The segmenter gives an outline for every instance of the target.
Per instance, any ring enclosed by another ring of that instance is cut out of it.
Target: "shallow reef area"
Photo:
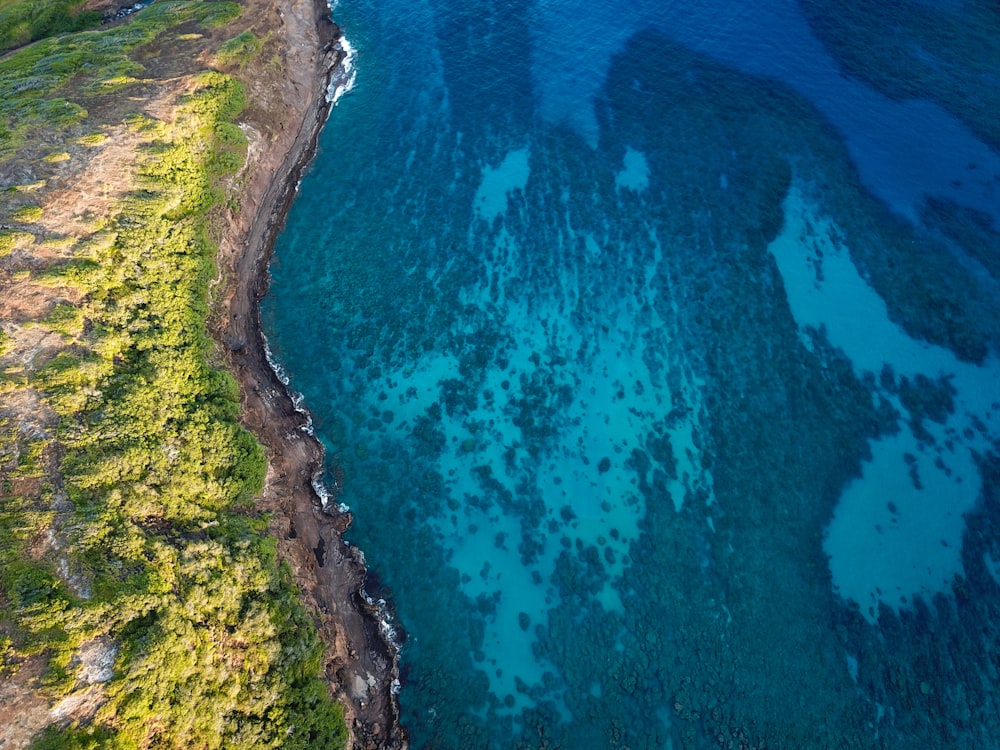
[[[304,181],[272,262],[273,283],[261,313],[275,354],[306,401],[356,519],[348,537],[362,549],[405,632],[401,705],[415,747],[843,748],[966,747],[996,744],[996,632],[1000,551],[995,536],[1000,396],[996,218],[981,209],[995,164],[947,166],[984,176],[964,194],[946,171],[923,177],[941,190],[916,204],[859,162],[859,139],[790,75],[787,84],[755,61],[736,71],[728,49],[694,49],[680,31],[624,16],[620,35],[581,31],[571,62],[558,57],[573,26],[528,3],[492,3],[484,14],[446,1],[429,7],[355,9],[350,28],[359,53],[359,83],[334,114],[328,136],[352,147],[318,163]],[[398,17],[434,32],[414,41],[389,22]],[[419,54],[425,68],[418,88],[400,71]],[[955,154],[977,151],[979,142],[956,144]]]

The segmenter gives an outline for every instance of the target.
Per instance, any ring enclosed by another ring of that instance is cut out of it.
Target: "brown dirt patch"
[[[44,660],[40,657],[33,657],[17,666],[17,672],[5,679],[0,679],[0,750],[10,750],[27,747],[32,737],[49,723],[49,701],[41,695],[37,688],[37,682],[44,669]]]

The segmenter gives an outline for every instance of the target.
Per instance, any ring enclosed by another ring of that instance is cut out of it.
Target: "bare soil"
[[[49,712],[49,702],[45,696],[27,687],[39,679],[44,669],[44,660],[40,657],[32,657],[19,666],[16,675],[0,680],[0,750],[9,750],[26,747],[34,735],[50,723]]]

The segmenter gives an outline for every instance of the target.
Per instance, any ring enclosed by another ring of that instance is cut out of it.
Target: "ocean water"
[[[400,704],[414,748],[996,748],[1000,741],[1000,157],[966,107],[977,86],[993,85],[975,66],[1000,49],[952,34],[944,51],[906,24],[907,48],[937,64],[926,97],[905,98],[837,58],[852,40],[843,19],[784,0],[757,3],[545,0],[471,3],[467,0],[343,0],[333,11],[356,52],[356,85],[337,104],[278,243],[261,312],[271,348],[310,411],[356,520],[347,537],[364,550],[379,594],[391,599],[405,639]],[[1000,22],[971,1],[934,9],[958,27],[973,7],[977,24]],[[927,3],[903,2],[899,14],[930,13]]]

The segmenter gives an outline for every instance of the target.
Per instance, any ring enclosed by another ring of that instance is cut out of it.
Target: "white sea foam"
[[[333,504],[333,497],[322,480],[320,474],[311,478],[311,484],[315,492],[320,499],[321,503],[321,507],[324,511],[328,511]],[[343,504],[336,506],[339,511],[342,507],[347,508]]]
[[[261,333],[266,361],[278,379],[284,386],[288,386],[289,380],[282,366],[278,363],[274,357],[267,338],[263,333]]]
[[[389,611],[388,604],[384,598],[375,599],[362,588],[360,593],[368,605],[374,609],[377,613],[376,621],[383,639],[394,649],[397,661],[401,646],[398,636],[398,632],[393,624],[392,617]],[[398,676],[393,680],[392,689],[393,694],[397,694],[400,688]],[[359,551],[363,565],[364,563],[364,555]],[[394,671],[398,674],[398,663]]]
[[[326,484],[323,480],[323,473],[321,469],[310,480],[314,490],[321,501],[321,507],[323,511],[331,514],[334,507],[338,513],[343,514],[350,512],[350,508],[345,502],[339,502],[335,503],[336,496],[329,491]],[[340,488],[338,484],[335,488],[339,491]],[[309,435],[315,434],[310,430]]]
[[[353,89],[356,78],[355,60],[356,52],[346,37],[341,35],[334,47],[343,53],[343,57],[331,74],[326,93],[327,100],[332,106],[336,106],[341,97]]]
[[[305,423],[298,429],[311,436],[315,436],[313,417],[305,406],[305,396],[290,386],[290,381],[286,371],[275,358],[269,344],[267,337],[262,331],[261,335],[266,360],[269,366],[283,386],[296,412],[303,416]],[[321,472],[311,478],[312,487],[321,501],[321,508],[328,513],[333,506],[339,513],[347,513],[351,508],[342,502],[334,505],[334,498],[322,480]]]
[[[305,399],[303,394],[290,387],[289,377],[281,365],[273,356],[266,336],[262,333],[266,361],[278,379],[283,385],[288,396],[292,402],[294,410],[305,418],[305,423],[299,428],[307,434],[314,435],[314,422],[311,414],[304,405]]]

